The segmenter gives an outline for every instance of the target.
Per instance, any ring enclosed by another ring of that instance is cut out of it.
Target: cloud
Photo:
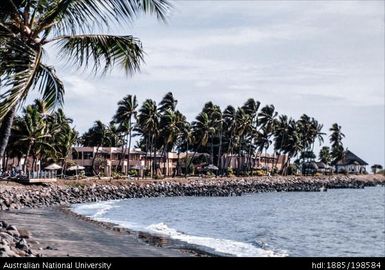
[[[160,24],[156,19],[143,16],[129,28],[112,29],[111,33],[132,34],[142,40],[146,54],[142,72],[126,78],[120,70],[115,70],[104,78],[95,78],[69,70],[59,65],[58,70],[66,85],[65,109],[82,132],[98,118],[108,122],[115,110],[117,101],[127,94],[136,94],[140,104],[146,97],[159,101],[166,92],[172,91],[178,100],[178,108],[192,121],[206,101],[211,100],[224,108],[228,103],[238,107],[250,96],[266,104],[274,104],[279,112],[298,118],[303,112],[312,115],[328,126],[335,122],[347,127],[347,142],[351,148],[363,152],[366,146],[373,160],[383,160],[383,147],[372,149],[371,144],[375,141],[383,141],[383,130],[384,116],[379,114],[379,107],[384,106],[384,1],[273,1],[175,1],[176,8],[168,24]],[[364,130],[355,124],[355,119],[370,122],[373,117],[378,125],[367,125]],[[365,110],[366,120],[360,117],[361,110]],[[49,57],[49,63],[56,64],[55,57]],[[49,53],[55,53],[55,49],[48,49]]]

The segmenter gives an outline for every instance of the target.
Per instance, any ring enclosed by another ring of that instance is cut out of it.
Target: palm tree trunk
[[[252,161],[252,155],[251,157],[252,153],[251,155],[252,147],[250,143],[248,154],[248,167],[250,171],[250,175],[253,176]]]
[[[221,162],[222,142],[222,126],[220,132],[219,136],[219,140],[218,155],[218,160],[217,165],[219,169],[219,173],[221,174],[223,173],[222,170]]]
[[[119,158],[118,168],[120,167],[121,169],[121,161],[125,159],[125,145],[123,142],[121,149],[121,154]]]
[[[130,167],[130,154],[131,142],[132,136],[131,121],[131,117],[130,115],[129,124],[129,133],[128,148],[127,164],[127,172],[129,171]]]
[[[229,142],[228,151],[227,151],[230,156],[230,159],[229,159],[227,154],[225,161],[225,166],[226,170],[230,165],[232,160],[233,149],[232,142],[232,138],[230,138]]]
[[[154,150],[153,143],[153,136],[151,136],[150,147],[150,166],[151,168],[150,173],[150,177],[153,178],[154,168],[154,163],[155,161],[153,156],[152,158],[153,150]],[[152,159],[152,163],[151,161]]]
[[[180,160],[180,150],[178,150],[177,161],[176,168],[177,169],[173,171],[173,176],[172,176],[174,179],[175,175],[179,176],[179,172]]]
[[[13,121],[16,115],[16,111],[17,105],[15,105],[5,116],[2,122],[0,130],[0,165],[1,167],[2,163],[7,145],[8,145],[9,138],[11,134],[11,130],[13,123]]]
[[[36,160],[37,160],[35,156],[33,156],[32,165],[32,167],[33,171],[37,171],[36,168]]]
[[[28,172],[27,171],[28,162],[29,158],[28,158],[30,154],[32,146],[33,143],[30,141],[28,146],[26,154],[26,158],[24,162],[24,173]]]
[[[282,170],[282,175],[285,175],[283,176],[287,175],[287,172],[288,166],[290,163],[290,157],[291,159],[290,155],[284,165],[284,168]]]
[[[213,163],[214,155],[213,157],[214,153],[213,138],[213,136],[211,136],[211,151],[210,160],[210,164],[214,164]]]
[[[163,148],[161,156],[163,160],[163,165],[164,175],[166,175],[166,145],[164,145]]]
[[[93,157],[91,166],[92,168],[92,172],[93,170],[94,175],[98,175],[99,177],[99,173],[96,173],[96,171],[94,167],[95,163],[96,157],[99,151],[100,145],[98,145],[96,151],[96,152]]]

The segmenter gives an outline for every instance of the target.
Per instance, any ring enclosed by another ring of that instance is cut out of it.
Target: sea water
[[[160,234],[189,243],[218,254],[233,256],[313,256],[385,256],[385,187],[376,186],[363,189],[330,189],[326,192],[276,192],[249,194],[236,197],[173,197],[139,198],[73,205],[73,211],[100,221],[108,221],[134,230]]]

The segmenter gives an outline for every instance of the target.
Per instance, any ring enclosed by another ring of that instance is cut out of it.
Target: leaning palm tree
[[[143,59],[143,51],[141,43],[138,39],[130,35],[120,36],[111,35],[91,34],[95,29],[104,30],[113,22],[122,26],[131,21],[141,12],[156,14],[159,19],[164,20],[171,6],[167,0],[67,0],[6,0],[1,2],[0,9],[0,79],[1,83],[0,106],[0,119],[1,123],[0,136],[0,159],[2,159],[10,134],[12,123],[18,108],[29,95],[30,91],[34,89],[38,90],[49,107],[63,104],[64,85],[57,75],[53,67],[45,64],[45,47],[55,45],[59,50],[59,56],[67,62],[79,68],[86,68],[91,66],[94,72],[104,74],[117,64],[131,74],[138,70]]]
[[[114,121],[119,125],[119,130],[123,132],[127,138],[126,141],[126,147],[128,151],[127,162],[127,173],[130,167],[130,156],[131,150],[130,152],[132,138],[133,120],[136,116],[137,111],[136,110],[138,106],[136,96],[128,95],[118,102],[118,108],[114,117]],[[125,155],[126,151],[123,151],[123,158]]]

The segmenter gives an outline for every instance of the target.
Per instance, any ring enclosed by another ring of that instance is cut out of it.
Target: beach
[[[163,247],[148,244],[144,241],[150,241],[150,239],[141,239],[125,230],[113,230],[113,226],[102,225],[101,223],[87,221],[56,207],[47,207],[36,209],[26,209],[1,212],[0,219],[5,220],[20,230],[26,230],[31,233],[27,240],[33,252],[34,256],[53,257],[147,257],[170,257],[191,256],[185,251],[180,250],[168,246],[165,242]]]
[[[324,191],[335,188],[362,188],[369,186],[384,185],[385,177],[381,175],[339,176],[299,177],[267,177],[216,179],[202,179],[126,180],[97,180],[61,181],[44,185],[32,185],[26,186],[11,182],[4,182],[0,184],[1,191],[0,196],[0,220],[5,221],[8,227],[12,226],[17,228],[18,232],[3,230],[3,232],[18,238],[10,244],[11,250],[20,246],[19,242],[24,243],[24,251],[20,253],[10,252],[9,256],[36,256],[61,257],[65,256],[84,257],[92,256],[103,257],[153,257],[206,256],[205,252],[196,252],[194,247],[177,241],[172,241],[166,237],[132,231],[107,223],[94,221],[86,217],[75,214],[68,209],[71,204],[119,199],[152,197],[199,196],[237,196],[250,193],[285,191]],[[2,255],[8,255],[3,250]]]

